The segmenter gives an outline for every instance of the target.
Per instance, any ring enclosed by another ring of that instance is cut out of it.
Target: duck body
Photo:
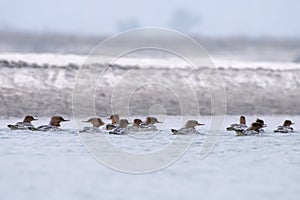
[[[104,125],[105,124],[102,120],[102,119],[98,117],[93,117],[95,118],[91,118],[86,121],[81,121],[83,122],[90,123],[94,126],[90,127],[85,127],[81,130],[78,132],[83,133],[97,133],[101,132],[101,131],[100,127]]]
[[[29,129],[33,131],[58,131],[63,130],[58,127],[60,127],[60,123],[63,122],[70,121],[68,120],[67,120],[60,116],[53,116],[50,121],[49,124],[50,125],[44,125],[34,128],[34,127]]]
[[[196,134],[201,134],[194,128],[197,126],[202,126],[205,124],[200,124],[198,121],[194,120],[188,120],[183,128],[177,129],[171,129],[171,131],[173,135],[179,135]]]
[[[139,127],[135,126],[128,126],[126,129],[130,132],[138,132],[143,130]]]
[[[24,122],[19,122],[14,125],[8,124],[10,125],[6,126],[12,130],[30,130],[35,127],[33,125],[31,122],[36,120],[38,119],[36,119],[32,116],[26,116],[23,121]]]
[[[275,133],[289,133],[294,132],[294,129],[290,126],[294,124],[291,120],[285,120],[282,126],[278,126],[277,129],[274,130]]]
[[[278,126],[277,129],[274,130],[275,133],[289,133],[294,132],[293,128],[288,126]]]
[[[118,127],[118,126],[120,122],[120,118],[118,114],[113,114],[115,115],[112,115],[107,119],[111,120],[111,123],[106,125],[106,130],[113,130]]]
[[[247,129],[249,127],[245,124],[231,124],[227,129],[227,131],[242,131]]]
[[[231,124],[226,130],[229,131],[243,131],[247,129],[248,127],[246,124],[246,120],[245,116],[240,116],[240,123]]]
[[[236,135],[239,136],[251,136],[258,135],[260,132],[261,127],[262,129],[262,124],[258,122],[253,122],[255,123],[252,123],[250,127],[248,129],[244,130],[236,130]]]
[[[85,127],[78,132],[82,133],[99,133],[102,131],[97,127]]]
[[[40,126],[35,128],[35,127],[30,128],[30,130],[35,131],[45,131],[43,132],[48,131],[58,131],[63,130],[59,128],[59,127],[51,125],[44,125]]]
[[[121,135],[125,135],[129,133],[130,132],[127,128],[123,128],[117,127],[119,128],[116,128],[111,131],[109,131],[109,134]]]
[[[236,131],[236,135],[239,136],[254,136],[259,134],[259,131],[251,130],[247,129],[245,130],[240,130]]]
[[[200,134],[200,132],[199,132],[194,128],[181,128],[177,130],[175,129],[171,129],[171,132],[175,135],[180,135],[195,134]]]
[[[140,131],[158,131],[157,127],[153,124],[150,124],[142,123],[139,128]]]
[[[126,119],[121,119],[119,123],[119,126],[111,131],[109,131],[109,134],[122,135],[128,134],[129,132],[127,125],[129,124],[128,120]]]
[[[30,123],[24,122],[19,122],[14,125],[8,125],[8,129],[9,128],[12,130],[32,130],[30,129],[35,127]]]
[[[158,119],[154,117],[148,117],[150,116],[146,117],[146,121],[144,122],[139,124],[140,131],[158,131],[157,127],[153,124],[159,123],[163,123],[159,121],[158,120]]]
[[[112,130],[118,127],[116,126],[118,125],[112,124],[107,124],[106,126],[106,130]]]

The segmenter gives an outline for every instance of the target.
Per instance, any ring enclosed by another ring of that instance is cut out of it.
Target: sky
[[[112,34],[128,29],[138,27],[159,27],[172,28],[186,33],[197,34],[213,37],[243,36],[254,37],[266,37],[295,38],[300,37],[300,28],[299,24],[300,14],[300,1],[294,0],[210,0],[203,1],[199,0],[153,0],[149,1],[137,0],[108,0],[104,1],[98,0],[0,0],[0,30],[13,30],[35,32],[53,32],[89,35]]]

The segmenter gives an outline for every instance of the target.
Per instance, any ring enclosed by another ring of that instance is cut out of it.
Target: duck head
[[[185,128],[195,128],[195,126],[201,126],[205,124],[200,124],[198,121],[194,120],[188,120],[185,125]]]
[[[294,124],[294,122],[293,124],[291,120],[285,120],[283,124],[283,126],[288,126],[288,127]]]
[[[240,116],[240,124],[245,124],[246,126],[246,120],[245,116]]]
[[[31,123],[31,121],[32,121],[39,120],[37,119],[32,116],[26,116],[23,121],[25,123]]]
[[[138,127],[139,127],[142,122],[142,120],[140,119],[134,119],[133,122],[133,126]]]
[[[119,124],[120,120],[119,122],[119,115],[117,114],[113,114],[115,115],[111,115],[108,119],[112,120],[111,121],[111,124]]]
[[[149,115],[146,119],[146,122],[145,123],[149,125],[150,124],[161,123],[163,122],[158,121],[158,119],[154,117],[149,117]]]
[[[126,128],[129,123],[127,119],[121,119],[119,124],[119,128]]]
[[[262,125],[261,129],[263,127],[267,127],[267,126],[262,119],[257,118],[256,122],[261,124]]]
[[[82,122],[87,122],[92,124],[94,126],[92,127],[97,127],[97,128],[105,124],[101,119],[102,118],[90,118],[89,120],[85,121]]]
[[[53,116],[51,119],[49,124],[52,126],[53,126],[59,127],[60,126],[60,122],[70,121],[71,120],[67,120],[60,116]]]
[[[253,130],[259,132],[259,128],[260,130],[263,126],[262,123],[258,122],[255,122],[251,124],[250,130]]]

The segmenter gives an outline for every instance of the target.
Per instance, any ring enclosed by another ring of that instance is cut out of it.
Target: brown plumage
[[[246,120],[245,116],[240,116],[240,124],[242,124],[246,125]]]
[[[249,129],[249,130],[253,130],[259,132],[259,131],[263,126],[263,124],[259,122],[256,122],[252,123]]]
[[[161,123],[163,122],[158,121],[158,119],[154,117],[149,117],[149,115],[146,119],[145,123],[148,125],[150,124]]]
[[[90,118],[89,120],[85,121],[82,122],[87,122],[92,124],[94,126],[92,127],[97,127],[98,128],[103,125],[106,124],[100,119],[102,118]]]
[[[291,120],[285,120],[283,124],[283,126],[288,126],[288,127],[294,124],[294,122],[293,124]]]
[[[195,128],[197,126],[201,126],[205,124],[201,124],[197,121],[195,120],[188,120],[185,125],[185,128]]]
[[[113,114],[115,115],[111,115],[108,119],[112,120],[111,121],[111,124],[119,124],[119,115],[117,114]]]
[[[32,121],[39,120],[37,119],[32,116],[26,116],[23,121],[25,123],[31,123]]]
[[[49,125],[59,127],[60,126],[60,122],[70,121],[68,120],[67,120],[60,116],[53,116],[50,121]]]
[[[142,120],[140,119],[134,119],[133,122],[132,126],[139,127],[142,122]]]

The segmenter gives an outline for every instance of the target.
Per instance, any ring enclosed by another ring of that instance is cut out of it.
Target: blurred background
[[[147,1],[132,0],[124,1],[113,0],[109,1],[89,0],[82,1],[66,0],[29,0],[25,1],[9,0],[0,0],[1,11],[0,16],[0,105],[1,116],[16,116],[20,117],[28,113],[44,116],[58,113],[72,115],[72,94],[78,70],[91,50],[103,40],[113,35],[126,30],[142,27],[157,27],[173,29],[184,33],[196,40],[206,49],[210,57],[221,72],[227,99],[227,114],[300,114],[300,39],[300,27],[298,22],[300,18],[300,2],[295,0],[259,0],[245,1],[237,0],[217,1],[185,0],[161,1],[157,0]],[[193,77],[188,70],[182,71],[178,60],[166,57],[155,59],[156,54],[144,51],[140,54],[129,55],[130,59],[121,59],[108,75],[107,80],[98,94],[100,104],[97,108],[101,114],[109,114],[111,91],[115,86],[111,78],[116,79],[131,66],[146,67],[153,67],[153,78],[161,77],[163,81],[166,73],[170,84],[188,78],[195,86],[201,108],[201,114],[210,115],[210,98],[206,88],[200,84],[199,77]],[[155,93],[153,101],[148,98],[147,89],[141,94],[140,103],[132,113],[139,114],[146,112],[142,109],[147,101],[149,105],[166,101],[166,107],[170,107],[170,114],[179,114],[173,101],[167,101],[163,91]],[[184,43],[167,38],[158,38],[170,44],[185,48]],[[201,68],[203,73],[210,72],[214,78],[215,73],[206,68]],[[132,79],[128,79],[127,84],[135,84]],[[99,63],[98,69],[103,69],[103,63]],[[90,74],[95,74],[95,70],[91,68]],[[114,48],[118,48],[123,44],[118,44]],[[31,104],[23,104],[24,100]],[[126,84],[121,88],[126,90]],[[143,69],[138,72],[143,74]]]
[[[0,52],[27,52],[43,53],[47,52],[85,54],[106,37],[129,29],[141,27],[160,27],[174,29],[187,34],[197,40],[213,55],[235,55],[233,54],[246,55],[248,59],[264,60],[270,59],[296,62],[300,60],[300,27],[297,22],[300,17],[299,9],[300,3],[296,0],[259,0],[247,1],[231,0],[223,1],[175,0],[171,2],[158,0],[146,1],[131,0],[127,1],[118,1],[114,0],[108,1],[89,0],[83,1],[61,0],[29,0],[25,1],[11,0],[0,0],[2,10],[0,14]],[[254,56],[248,52],[259,51],[263,54]]]

